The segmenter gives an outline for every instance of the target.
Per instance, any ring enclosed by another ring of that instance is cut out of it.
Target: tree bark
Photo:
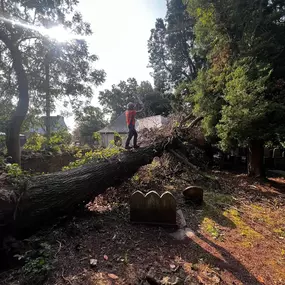
[[[23,233],[27,235],[31,234],[45,224],[53,222],[58,217],[72,214],[77,208],[82,208],[96,196],[104,192],[107,188],[118,185],[134,175],[141,166],[151,163],[154,157],[159,156],[163,153],[164,148],[162,144],[158,146],[146,148],[133,152],[124,152],[118,156],[104,162],[94,163],[75,169],[67,171],[35,177],[28,181],[24,189],[19,192],[0,189],[0,233],[9,233],[17,237],[22,237]]]
[[[50,142],[51,132],[51,128],[50,107],[50,99],[51,101],[50,94],[50,65],[49,56],[49,52],[47,52],[45,58],[45,63],[44,61],[45,67],[45,73],[46,79],[45,77],[46,99],[46,134],[48,143]]]
[[[13,67],[15,71],[18,83],[19,100],[15,111],[8,125],[6,133],[6,141],[8,156],[12,157],[13,162],[20,164],[21,163],[20,142],[20,137],[19,137],[22,124],[25,118],[28,111],[29,103],[28,82],[25,70],[24,69],[21,52],[20,52],[16,43],[11,40],[8,36],[1,32],[0,34],[0,38],[8,48],[11,54],[12,59],[13,63]]]
[[[263,160],[264,156],[264,142],[260,140],[253,140],[249,142],[248,161],[248,175],[252,177],[256,177],[265,178],[265,169]]]

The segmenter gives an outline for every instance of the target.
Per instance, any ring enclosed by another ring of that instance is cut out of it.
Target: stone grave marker
[[[272,157],[272,153],[270,149],[266,148],[264,148],[264,157],[267,158],[271,158]]]
[[[144,208],[145,200],[144,202],[145,196],[142,192],[138,191],[134,192],[136,193],[133,193],[130,199],[130,221],[133,222],[142,222],[144,219]]]
[[[190,202],[197,205],[201,205],[203,202],[203,193],[204,191],[202,187],[196,186],[188,186],[183,192],[184,197],[187,202]]]
[[[169,192],[165,192],[160,197],[157,192],[153,191],[148,192],[145,196],[141,191],[137,191],[132,194],[130,201],[130,222],[135,223],[148,224],[166,226],[176,226],[176,201],[173,195]]]
[[[166,192],[162,194],[160,200],[160,221],[163,223],[176,225],[176,201],[173,195],[169,192]]]
[[[273,158],[281,158],[282,157],[281,152],[281,150],[277,148],[276,147],[273,151]]]

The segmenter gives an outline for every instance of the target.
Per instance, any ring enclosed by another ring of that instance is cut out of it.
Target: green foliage
[[[52,151],[57,152],[61,150],[67,150],[69,145],[71,142],[71,135],[67,132],[69,131],[57,131],[59,132],[53,132],[48,142],[46,137],[39,134],[35,133],[28,138],[26,144],[24,145],[24,149],[27,150],[31,151],[36,152],[43,150],[47,148]]]
[[[15,164],[7,165],[6,170],[7,168],[7,172],[9,176],[14,178],[18,178],[23,176],[23,172],[21,168],[18,164],[14,163]]]
[[[46,142],[46,138],[40,134],[34,133],[28,138],[26,144],[24,145],[24,149],[36,152],[41,150]]]
[[[76,119],[75,117],[78,126],[76,130],[78,134],[76,139],[84,143],[85,143],[85,141],[84,137],[88,137],[89,136],[94,138],[93,136],[94,132],[96,132],[102,129],[107,124],[104,114],[100,108],[91,106],[88,106],[76,112]]]
[[[101,139],[101,134],[97,132],[94,132],[92,138],[93,136],[94,141],[95,141],[99,143],[100,142],[102,138]]]
[[[114,132],[114,138],[121,138],[121,136],[118,132]]]
[[[2,164],[3,165],[5,166],[5,171],[8,175],[8,182],[14,186],[16,188],[23,189],[26,180],[31,176],[29,172],[22,170],[22,169],[19,165],[15,163],[13,164],[9,164],[5,165],[3,161]]]
[[[236,142],[240,145],[244,144],[256,138],[268,139],[271,137],[268,132],[264,132],[264,126],[267,128],[266,124],[267,120],[267,113],[269,102],[265,100],[264,93],[266,90],[266,84],[270,74],[268,68],[264,68],[258,67],[259,72],[254,79],[249,73],[249,62],[245,60],[242,62],[237,62],[233,67],[233,71],[228,75],[226,85],[224,92],[224,98],[226,103],[222,108],[222,117],[216,127],[218,134],[221,139],[221,146],[226,149]]]
[[[124,150],[123,148],[117,147],[114,145],[113,147],[91,150],[84,153],[81,149],[76,155],[75,154],[76,160],[75,162],[71,162],[68,166],[64,167],[63,170],[67,170],[79,167],[90,163],[97,162],[108,159],[109,158],[113,156],[118,154]]]
[[[115,119],[123,113],[126,109],[127,104],[130,102],[143,103],[143,112],[137,115],[143,117],[158,115],[162,114],[167,115],[171,110],[170,100],[171,96],[160,92],[152,87],[151,83],[144,81],[139,85],[135,78],[130,78],[126,81],[122,81],[117,85],[113,85],[111,90],[107,90],[100,92],[99,97],[99,101],[105,108],[106,112],[112,114],[111,120]]]
[[[66,131],[61,131],[53,133],[48,142],[48,148],[52,150],[52,151],[59,152],[57,151],[68,149],[68,147],[71,142],[71,135]]]
[[[284,141],[285,125],[281,118],[285,111],[284,89],[284,81],[285,60],[284,45],[285,31],[284,27],[285,5],[275,1],[243,1],[242,3],[232,0],[226,2],[201,0],[189,0],[187,4],[189,13],[195,20],[194,30],[195,38],[195,53],[205,60],[205,66],[198,71],[198,76],[192,83],[188,85],[189,95],[184,98],[184,102],[193,104],[195,115],[204,115],[203,126],[206,136],[219,139],[221,146],[225,149],[238,145],[247,145],[251,140],[268,141]]]
[[[17,35],[10,40],[16,42],[23,57],[23,64],[28,77],[30,93],[30,111],[40,110],[44,112],[45,102],[45,92],[46,92],[44,76],[45,76],[45,60],[48,59],[50,72],[50,79],[51,111],[55,109],[55,100],[61,100],[66,107],[70,104],[75,111],[83,104],[82,99],[91,100],[93,93],[92,88],[99,85],[105,81],[105,71],[96,69],[94,65],[98,59],[96,55],[90,53],[88,49],[88,43],[84,40],[72,40],[65,42],[58,42],[49,37],[44,37],[34,30],[30,29],[25,29],[7,22],[1,26],[1,34],[10,38],[10,33]],[[79,35],[86,36],[90,36],[92,31],[89,23],[84,22],[81,14],[75,9],[79,1],[53,1],[37,3],[37,1],[10,1],[4,1],[2,14],[8,18],[12,18],[21,23],[24,18],[26,24],[40,28],[60,26]],[[13,106],[13,101],[14,91],[17,87],[17,79],[13,74],[13,70],[10,65],[11,61],[9,50],[5,48],[6,42],[0,41],[0,48],[2,52],[0,69],[4,72],[0,82],[3,97],[7,106]],[[9,108],[6,110],[11,110],[14,108]]]
[[[5,152],[6,150],[6,137],[4,135],[0,135],[0,151]]]
[[[36,252],[35,250],[28,251],[23,255],[15,255],[20,260],[24,260],[25,263],[21,270],[25,284],[43,284],[44,281],[53,268],[53,262],[51,254],[51,246],[45,243],[41,243],[39,248]]]
[[[191,81],[197,76],[197,69],[201,64],[200,58],[197,55],[194,50],[194,18],[185,11],[187,7],[182,0],[171,0],[167,2],[167,13],[165,19],[156,19],[155,28],[151,30],[151,35],[148,43],[150,68],[152,66],[155,86],[157,89],[163,92],[170,90],[172,85],[176,85],[184,81]]]

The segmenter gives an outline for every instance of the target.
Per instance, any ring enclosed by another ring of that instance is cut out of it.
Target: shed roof
[[[128,133],[128,129],[126,124],[125,113],[124,111],[117,119],[116,119],[110,124],[101,130],[97,132],[102,133],[115,133],[113,132],[122,133]]]

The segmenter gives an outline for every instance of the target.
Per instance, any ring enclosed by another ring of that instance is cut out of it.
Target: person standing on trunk
[[[138,135],[136,130],[135,127],[135,118],[137,113],[142,111],[144,109],[142,109],[138,111],[135,110],[135,104],[130,102],[127,106],[126,117],[126,121],[129,131],[128,136],[125,147],[127,149],[131,149],[130,145],[129,147],[130,142],[132,139],[133,137],[133,144],[134,148],[139,148],[139,146],[137,144],[137,139]]]

